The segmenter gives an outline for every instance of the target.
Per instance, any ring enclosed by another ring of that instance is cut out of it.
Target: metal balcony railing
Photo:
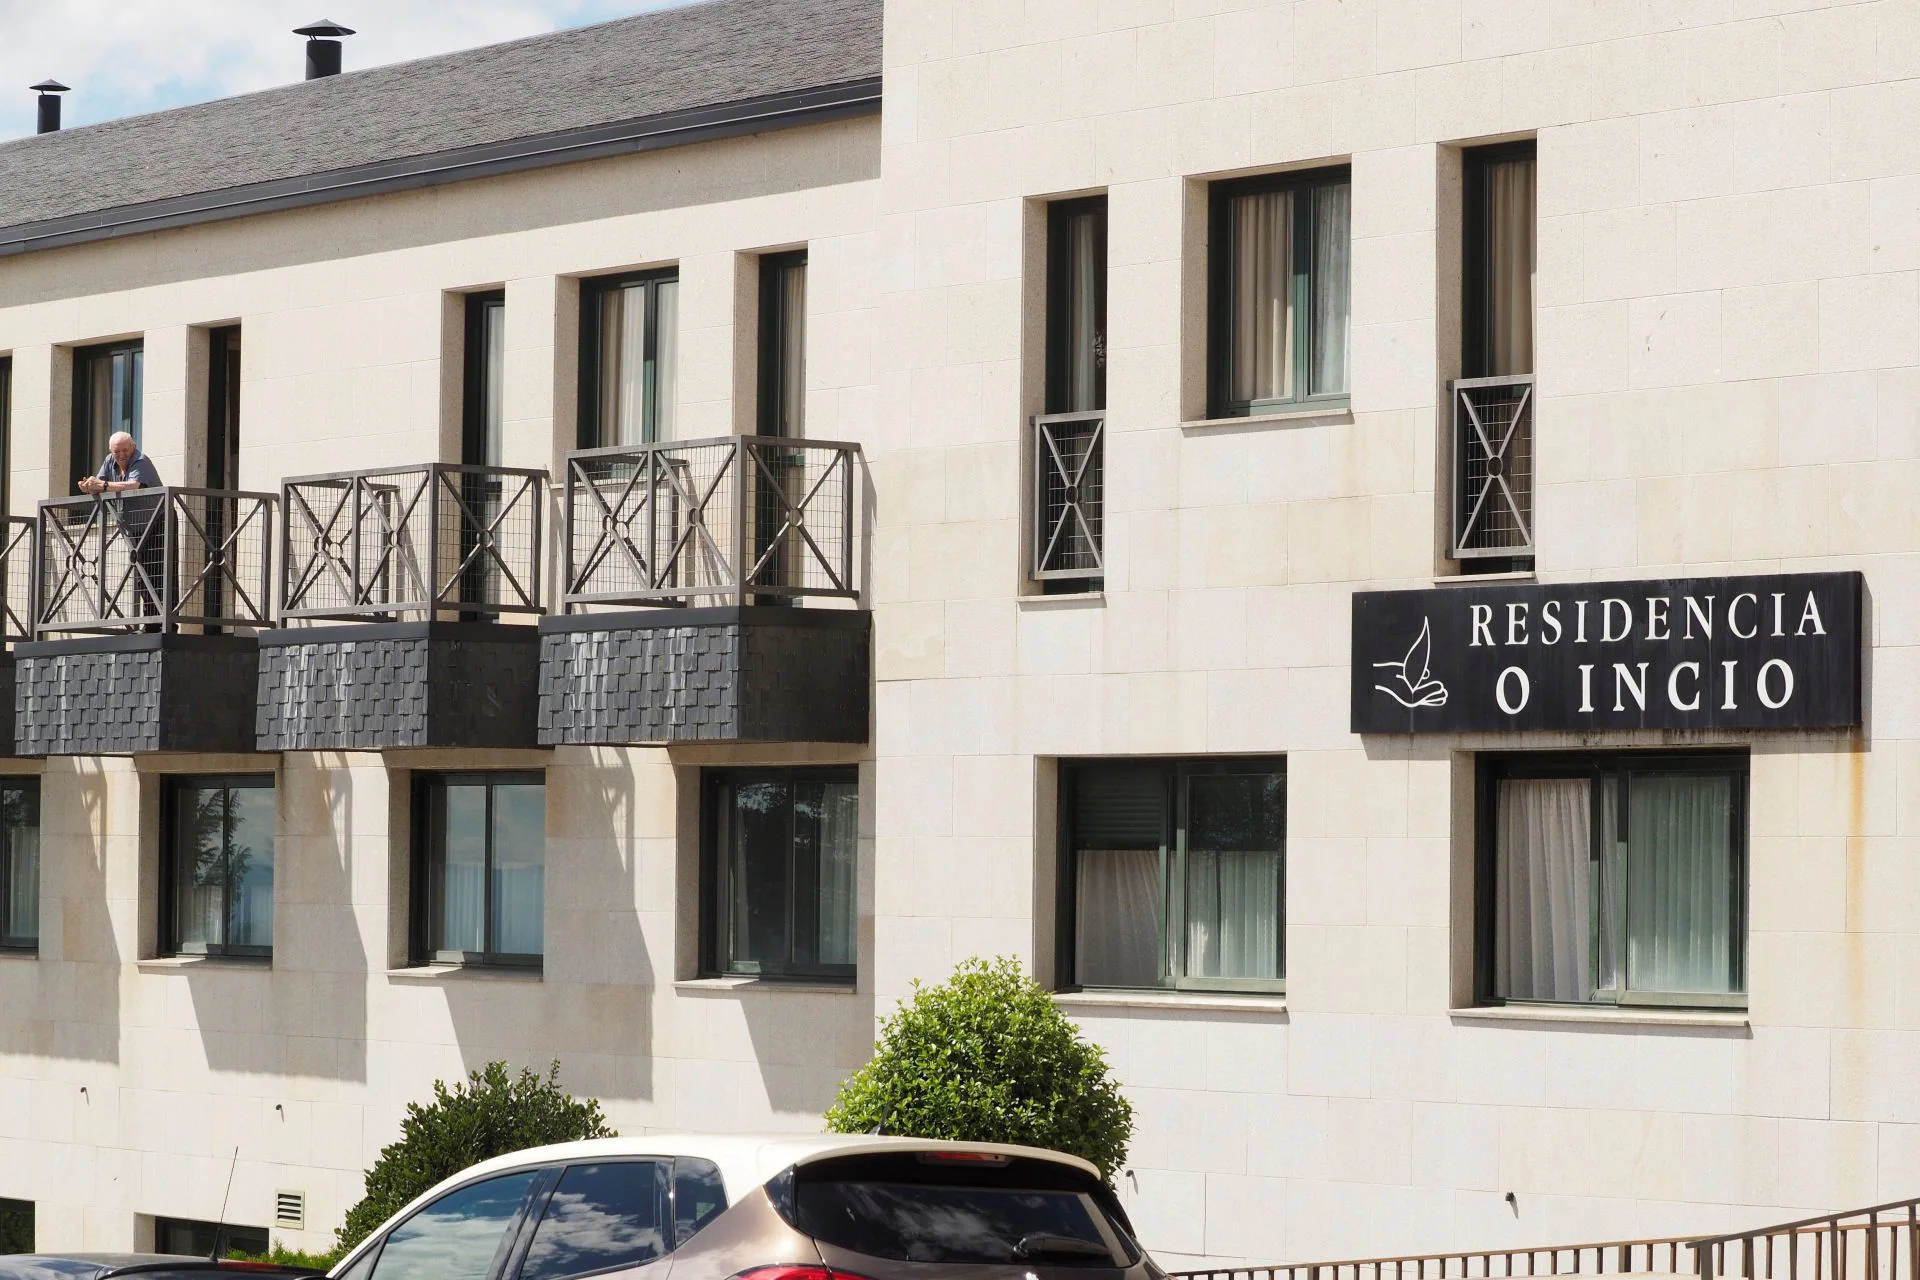
[[[1533,381],[1531,374],[1456,380],[1451,384],[1454,473],[1452,507],[1453,557],[1463,559],[1534,554]]]
[[[181,627],[267,626],[270,615],[270,552],[275,494],[168,487],[119,494],[45,500],[38,504],[31,614],[35,635],[64,632],[178,631]],[[6,589],[10,603],[15,585],[10,581]]]
[[[571,611],[585,605],[708,605],[789,602],[812,598],[857,598],[859,567],[856,516],[859,445],[774,437],[736,436],[580,451],[569,455],[564,498],[566,525],[563,605]]]
[[[33,639],[33,575],[36,543],[35,532],[36,522],[32,517],[5,517],[4,534],[0,534],[0,644]]]
[[[540,580],[542,519],[548,475],[544,470],[431,463],[293,478],[282,485],[286,513],[282,557],[281,619],[431,621],[447,614],[471,619],[544,612]]]
[[[1043,415],[1034,419],[1033,493],[1030,520],[1033,536],[1030,574],[1034,580],[1094,578],[1104,576],[1104,410]]]

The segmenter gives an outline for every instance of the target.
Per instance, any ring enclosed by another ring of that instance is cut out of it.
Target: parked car
[[[0,1280],[106,1280],[110,1278],[139,1276],[144,1280],[206,1280],[223,1275],[238,1280],[240,1275],[318,1278],[323,1273],[310,1269],[272,1264],[176,1255],[125,1253],[75,1253],[71,1254],[24,1254],[0,1256]]]
[[[655,1136],[591,1140],[532,1149],[478,1164],[418,1197],[334,1268],[333,1280],[564,1280],[569,1277],[666,1277],[682,1280],[1157,1280],[1164,1275],[1137,1242],[1124,1210],[1092,1165],[1075,1157],[1027,1147],[870,1136]]]

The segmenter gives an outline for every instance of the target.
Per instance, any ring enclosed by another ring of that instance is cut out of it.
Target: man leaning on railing
[[[164,602],[160,598],[158,585],[165,571],[164,530],[153,526],[160,500],[120,498],[117,522],[136,570],[132,575],[142,617],[150,618],[146,631],[162,630]],[[77,485],[83,493],[105,496],[121,495],[143,488],[160,489],[164,484],[154,463],[139,450],[131,434],[116,431],[108,441],[109,452],[95,475],[81,479]]]

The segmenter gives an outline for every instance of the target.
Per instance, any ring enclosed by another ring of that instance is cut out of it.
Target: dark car
[[[0,1280],[104,1280],[109,1277],[142,1277],[146,1280],[206,1280],[218,1276],[238,1278],[246,1275],[318,1278],[324,1273],[306,1268],[176,1255],[125,1253],[75,1253],[71,1254],[24,1254],[0,1256]]]

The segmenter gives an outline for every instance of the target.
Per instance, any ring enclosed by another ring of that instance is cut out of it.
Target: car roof
[[[170,1264],[174,1266],[209,1265],[204,1256],[151,1253],[99,1253],[77,1252],[62,1254],[35,1254],[0,1256],[0,1280],[40,1280],[43,1276],[49,1280],[93,1280],[97,1277],[109,1277],[128,1267]]]

